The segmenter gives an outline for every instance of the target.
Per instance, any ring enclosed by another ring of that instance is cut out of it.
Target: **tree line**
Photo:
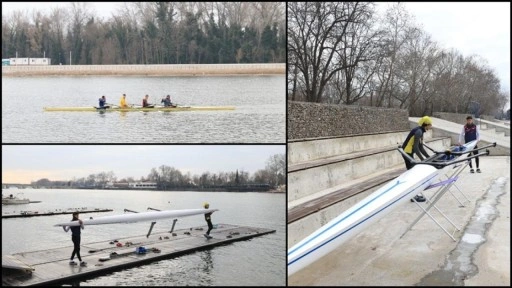
[[[483,58],[477,55],[465,56],[455,49],[444,49],[426,32],[417,24],[402,4],[397,3],[389,7],[382,17],[376,13],[374,2],[288,2],[288,75],[287,79],[288,99],[292,100],[335,104],[358,105],[407,109],[410,116],[432,115],[433,112],[474,113],[503,116],[504,110],[510,96],[508,91],[501,90],[500,81],[496,73]]]
[[[16,11],[8,15],[2,15],[2,58],[26,57],[43,58],[51,58],[52,64],[126,64],[202,64],[225,63],[283,63],[286,59],[285,2],[125,2],[121,8],[108,19],[98,17],[88,2],[71,2],[69,8],[53,8],[50,12],[32,11]]]
[[[243,170],[244,169],[234,171],[214,173],[207,171],[197,175],[193,175],[189,172],[185,173],[171,166],[166,165],[162,165],[157,168],[152,168],[149,174],[145,177],[143,176],[138,179],[132,177],[122,178],[118,178],[113,171],[95,173],[91,174],[87,177],[76,178],[66,181],[53,181],[46,178],[40,179],[30,184],[35,187],[82,187],[101,188],[106,187],[108,183],[121,182],[119,183],[142,182],[153,182],[157,183],[158,188],[162,190],[170,190],[182,188],[199,188],[220,186],[258,184],[267,184],[273,187],[286,184],[286,167],[285,154],[276,154],[269,157],[266,162],[265,168],[258,170],[253,174]]]

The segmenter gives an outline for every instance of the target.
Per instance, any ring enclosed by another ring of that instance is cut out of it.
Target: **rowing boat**
[[[186,209],[182,210],[170,210],[154,212],[146,212],[130,214],[117,215],[113,215],[100,217],[93,219],[86,219],[82,220],[83,225],[100,225],[104,224],[125,223],[137,222],[146,221],[151,221],[160,219],[171,218],[175,218],[212,213],[219,210],[217,209]],[[69,222],[59,223],[53,226],[78,226],[80,225],[78,221],[71,221]]]
[[[435,182],[443,172],[444,168],[467,160],[459,159],[463,155],[473,151],[477,141],[471,141],[460,147],[454,146],[443,152],[438,152],[424,161],[417,161],[410,159],[415,165],[407,171],[368,196],[323,226],[289,249],[287,255],[288,277],[330,253],[345,242],[359,233],[383,217],[394,209],[435,183]],[[407,157],[403,149],[398,149],[402,154]],[[492,144],[478,149],[479,150],[492,146]],[[477,157],[474,155],[465,159]]]
[[[169,107],[157,106],[153,108],[141,107],[120,108],[120,107],[105,108],[91,107],[44,107],[44,111],[49,112],[97,112],[108,111],[131,112],[135,112],[139,111],[146,112],[160,111],[169,112],[195,111],[210,111],[231,110],[235,110],[235,106],[187,106]]]

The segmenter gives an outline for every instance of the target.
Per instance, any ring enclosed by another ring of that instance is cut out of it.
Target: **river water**
[[[286,216],[286,197],[284,193],[279,194],[247,192],[187,192],[90,190],[16,189],[3,190],[5,195],[23,192],[23,197],[42,202],[22,205],[2,205],[2,213],[24,210],[39,211],[84,207],[113,209],[113,212],[81,214],[81,218],[122,214],[124,208],[143,212],[149,207],[165,210],[174,209],[189,209],[200,208],[205,201],[210,203],[210,208],[220,209],[211,216],[213,224],[228,224],[275,229],[276,232],[246,240],[191,253],[175,258],[167,259],[89,279],[82,281],[79,285],[108,286],[164,286],[197,286],[201,285],[228,286],[286,286],[285,254]],[[72,248],[69,233],[65,233],[60,227],[53,227],[56,223],[70,221],[70,215],[57,215],[23,218],[2,219],[2,255],[68,246]],[[86,243],[147,234],[150,222],[87,226],[82,232],[82,243]],[[206,225],[203,216],[182,217],[177,223],[175,229],[180,229]],[[172,224],[172,219],[158,221],[154,227],[153,233],[168,231]],[[86,253],[82,248],[82,256]]]
[[[285,75],[273,76],[215,76],[157,77],[131,76],[107,77],[58,77],[2,77],[2,143],[286,143]],[[99,97],[105,94],[108,103],[118,104],[122,93],[127,94],[127,103],[140,105],[144,95],[149,94],[149,102],[159,104],[164,95],[170,94],[173,102],[185,106],[235,106],[235,110],[221,111],[163,112],[44,112],[42,107],[97,106]]]

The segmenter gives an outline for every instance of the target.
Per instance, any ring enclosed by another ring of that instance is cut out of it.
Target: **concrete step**
[[[289,141],[287,145],[287,151],[288,165],[336,156],[362,151],[385,146],[398,144],[402,144],[409,131],[401,131],[397,132],[386,132],[378,134],[354,135],[355,136],[336,137],[322,138],[293,141]]]
[[[368,175],[380,171],[385,170],[397,165],[405,165],[403,158],[396,149],[399,145],[395,144],[393,145],[347,154],[304,162],[292,165],[288,165],[288,202],[300,201],[301,198],[309,199],[316,193],[342,184]],[[425,139],[428,146],[436,150],[442,150],[451,145],[449,137],[440,137],[442,138]]]
[[[495,128],[491,128],[483,129],[484,128],[480,129],[480,132],[485,132],[490,134],[494,134],[496,133],[496,129]]]

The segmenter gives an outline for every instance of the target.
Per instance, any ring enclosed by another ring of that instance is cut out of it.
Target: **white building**
[[[129,188],[133,188],[148,189],[157,189],[157,183],[153,182],[131,182],[133,183],[129,183]]]
[[[9,65],[12,66],[24,66],[28,65],[41,66],[50,65],[51,63],[51,59],[49,58],[10,58]]]

